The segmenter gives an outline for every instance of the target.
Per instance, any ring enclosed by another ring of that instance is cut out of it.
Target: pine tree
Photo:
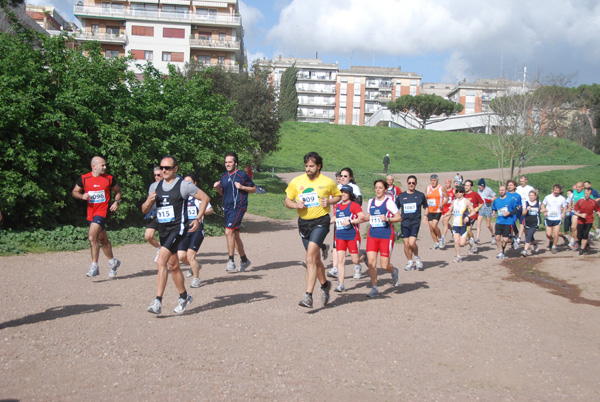
[[[298,97],[296,87],[298,69],[296,68],[294,63],[291,67],[287,68],[282,75],[281,82],[278,105],[278,112],[280,121],[297,121]]]

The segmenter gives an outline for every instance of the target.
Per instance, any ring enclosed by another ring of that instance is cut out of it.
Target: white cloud
[[[335,54],[372,54],[407,57],[439,53],[451,55],[446,62],[446,74],[448,78],[459,79],[472,76],[498,76],[501,69],[513,70],[526,64],[546,72],[571,72],[579,70],[579,75],[595,75],[600,69],[600,49],[596,42],[600,35],[600,2],[575,0],[509,0],[494,2],[484,2],[472,0],[294,0],[282,9],[278,23],[268,32],[267,39],[284,54],[313,55],[316,51]]]

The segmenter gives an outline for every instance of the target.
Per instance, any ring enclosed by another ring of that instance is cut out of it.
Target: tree
[[[296,68],[294,63],[291,67],[287,68],[282,75],[281,79],[279,96],[278,107],[278,112],[280,121],[297,121],[298,97],[296,86],[298,69]]]
[[[192,79],[198,75],[210,81],[213,93],[221,95],[233,104],[230,115],[238,125],[247,129],[251,138],[255,141],[257,146],[248,150],[253,157],[253,163],[260,165],[265,156],[277,150],[280,138],[279,131],[279,121],[275,113],[273,86],[265,85],[266,79],[265,72],[255,65],[253,74],[227,71],[221,66],[206,68],[195,60],[185,65],[184,76],[188,79]]]
[[[600,153],[600,139],[598,135],[598,129],[600,126],[600,84],[593,84],[591,85],[582,85],[575,89],[575,99],[574,104],[581,109],[581,111],[587,122],[593,138],[591,148],[595,153]]]
[[[408,95],[404,95],[393,101],[387,103],[388,108],[394,115],[408,114],[415,118],[420,120],[420,128],[425,129],[428,120],[433,116],[445,116],[446,118],[463,110],[463,106],[459,104],[446,99],[440,96],[432,94],[425,94],[416,96]]]

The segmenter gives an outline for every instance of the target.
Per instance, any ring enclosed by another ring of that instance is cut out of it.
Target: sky
[[[526,80],[532,82],[538,79],[545,83],[555,80],[572,85],[600,83],[600,1],[592,0],[369,0],[240,0],[239,4],[245,34],[244,39],[249,61],[259,58],[289,57],[318,58],[327,63],[338,63],[341,69],[358,66],[401,67],[402,71],[419,73],[423,82],[455,83],[464,79],[470,82],[480,78],[504,78],[523,81],[526,66]],[[29,4],[54,5],[64,17],[74,22],[73,5],[78,0],[33,0]]]

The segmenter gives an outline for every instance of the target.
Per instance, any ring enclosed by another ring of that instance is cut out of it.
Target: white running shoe
[[[393,285],[395,286],[399,286],[400,282],[399,281],[399,270],[396,268],[394,268],[394,270],[392,274]]]
[[[473,238],[471,238],[473,237],[469,238],[469,244],[471,249],[475,247],[475,242]]]
[[[538,250],[538,243],[536,242],[533,247],[533,252],[537,252]]]
[[[527,257],[528,255],[527,250],[523,250],[521,253],[522,256]]]
[[[340,283],[334,290],[336,292],[340,293],[344,291],[345,289],[345,285]]]
[[[228,261],[228,263],[226,269],[227,272],[235,272],[236,270],[236,266],[234,262],[232,261]]]
[[[178,300],[178,305],[174,308],[173,312],[177,314],[182,314],[185,312],[186,308],[193,300],[192,296],[188,295],[186,299],[180,298]]]
[[[201,279],[199,278],[194,278],[192,281],[190,286],[193,288],[199,288],[202,284]]]
[[[497,258],[501,260],[505,258],[505,254],[503,253],[499,253],[498,255],[497,253]]]
[[[367,297],[371,298],[375,298],[379,297],[379,293],[377,287],[372,287],[370,291],[367,295]]]
[[[479,238],[476,238],[475,241],[476,244],[481,244],[481,242]]]
[[[114,278],[116,275],[117,270],[119,267],[121,263],[119,260],[115,259],[115,261],[112,265],[109,260],[109,276],[110,278]]]
[[[410,271],[414,269],[413,261],[411,259],[407,264],[405,268],[403,269],[406,271]]]
[[[422,271],[424,267],[422,262],[419,256],[415,256],[415,265],[417,269]]]
[[[557,252],[557,250],[555,246],[552,246],[551,248],[551,252],[552,254],[556,254]]]
[[[495,238],[492,238],[491,241],[491,245],[496,245],[497,243]]]
[[[246,262],[241,262],[239,268],[238,267],[238,272],[243,272],[248,268],[251,266],[251,262],[248,258]]]
[[[355,272],[353,278],[354,279],[361,279],[362,271],[362,266],[360,264],[355,266]]]
[[[90,266],[89,270],[86,275],[88,277],[93,277],[99,275],[99,267],[96,263],[92,263]]]
[[[458,263],[462,262],[462,260],[463,260],[461,256],[455,256],[453,260],[453,262]]]
[[[327,276],[330,277],[334,278],[338,278],[338,272],[337,267],[334,266],[334,267],[327,272]]]
[[[154,259],[154,263],[156,263],[157,262],[160,250],[160,248],[159,246],[156,250],[156,254]]]
[[[193,276],[193,272],[191,268],[190,270],[187,271],[185,275],[187,279],[188,278],[189,278]]]
[[[154,299],[154,300],[151,304],[147,309],[147,311],[152,313],[155,314],[159,314],[161,313],[162,307],[161,301],[157,300],[159,299]]]
[[[443,235],[440,239],[439,243],[439,247],[440,249],[444,249],[445,247],[445,238]]]
[[[435,250],[440,248],[439,243],[437,242],[435,243],[431,246],[430,247],[431,250]]]

